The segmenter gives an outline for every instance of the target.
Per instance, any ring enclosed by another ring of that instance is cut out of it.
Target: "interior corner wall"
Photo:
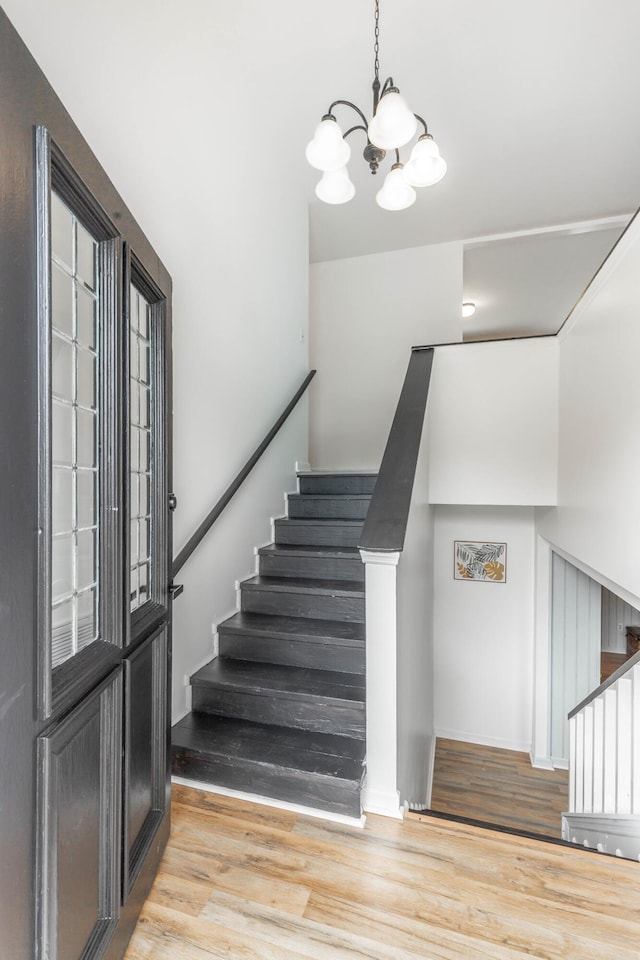
[[[523,751],[530,751],[532,736],[533,647],[535,544],[534,509],[529,507],[436,506],[435,511],[434,561],[434,725],[436,736]],[[454,580],[454,540],[504,542],[507,546],[506,583]]]
[[[292,143],[284,112],[255,110],[270,55],[263,36],[274,26],[271,6],[252,4],[251,29],[247,30],[246,5],[196,0],[191,4],[159,4],[153,0],[114,0],[106,5],[79,0],[44,5],[38,0],[3,0],[4,8],[173,277],[174,439],[174,489],[179,505],[174,517],[174,556],[238,472],[292,396],[308,369],[308,209],[304,188],[296,172],[299,144]],[[173,640],[174,718],[187,710],[189,697],[182,679],[213,654],[212,626],[236,607],[235,580],[253,571],[253,545],[270,539],[269,517],[283,513],[283,492],[294,487],[294,462],[308,460],[308,412],[302,403],[198,551],[179,574],[186,591],[175,603]],[[282,150],[261,150],[257,175],[255,143],[267,143],[278,134]],[[96,36],[102,59],[117,51],[117,70],[96,62]],[[303,23],[306,15],[300,4],[289,11]],[[234,145],[232,163],[220,137]],[[224,77],[224,96],[210,97]]]
[[[637,490],[640,471],[640,395],[635,387],[640,346],[640,222],[634,220],[578,305],[560,340],[559,448],[558,507],[538,510],[538,532],[551,544],[607,581],[607,586],[634,607],[640,607],[640,497]]]
[[[378,469],[413,346],[461,340],[462,336],[462,244],[455,242],[312,264],[310,270],[310,363],[318,372],[312,385],[310,400],[310,462],[316,469]]]

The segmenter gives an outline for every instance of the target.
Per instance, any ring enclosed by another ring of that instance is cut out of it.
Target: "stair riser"
[[[337,495],[344,494],[356,495],[361,494],[370,495],[373,491],[377,477],[373,475],[347,475],[343,476],[337,475],[317,475],[313,476],[299,476],[299,487],[300,493],[309,494]]]
[[[358,559],[327,559],[312,557],[293,557],[266,555],[260,555],[259,560],[259,571],[261,576],[269,576],[342,580],[356,582],[364,582],[365,576],[365,565]]]
[[[365,600],[360,598],[340,597],[255,589],[241,589],[241,610],[247,612],[347,622],[365,622]]]
[[[194,686],[192,708],[194,712],[198,711],[215,715],[231,717],[278,726],[290,727],[324,733],[329,733],[361,739],[365,739],[365,704],[347,705],[308,699],[303,701],[227,690],[214,687]]]
[[[236,635],[224,635],[222,632],[219,636],[219,656],[236,659],[326,670],[364,675],[365,671],[365,652],[363,646],[349,646],[326,643],[277,639]]]
[[[362,534],[362,526],[343,525],[329,521],[320,521],[316,524],[308,524],[302,525],[288,524],[286,520],[275,520],[275,542],[279,544],[329,546],[346,546],[357,547]]]
[[[303,499],[289,498],[288,503],[288,517],[296,519],[338,519],[365,520],[370,502],[369,498],[361,500],[337,499],[320,499],[313,497]]]
[[[240,759],[232,761],[226,758],[209,757],[205,758],[190,751],[173,748],[172,771],[174,775],[253,794],[277,799],[352,817],[360,817],[360,785],[347,781],[332,781],[328,778],[302,772],[277,768]]]

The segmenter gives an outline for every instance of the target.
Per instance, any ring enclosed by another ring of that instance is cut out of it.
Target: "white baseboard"
[[[214,638],[217,644],[218,633],[217,629],[218,625],[235,615],[240,610],[239,599],[238,602],[232,610],[220,616],[212,625]],[[239,585],[240,581],[235,581],[235,587],[237,594],[239,591]],[[249,579],[255,576],[255,573],[252,573],[243,579]],[[204,666],[205,663],[210,661],[207,660],[199,666]]]
[[[310,463],[305,461],[296,461],[295,466],[295,473],[308,473],[312,471]]]
[[[296,804],[281,801],[223,787],[172,775],[171,782],[176,784],[210,793],[258,804],[295,813],[363,829],[366,821],[364,814],[359,818],[350,817]]]
[[[436,746],[436,735],[432,735],[427,762],[427,780],[426,803],[426,808],[430,810],[432,797],[434,771]]]
[[[554,769],[569,770],[569,761],[564,758],[550,758]]]
[[[532,767],[539,769],[543,769],[551,771],[554,769],[554,764],[550,758],[542,757],[535,757],[530,750],[530,760]]]
[[[367,813],[375,814],[396,819],[404,819],[404,808],[400,803],[400,795],[398,791],[382,791],[368,788],[365,784],[362,796],[362,802],[363,810]]]
[[[185,717],[191,712],[191,691],[189,687],[186,698],[187,702],[186,709],[181,712],[176,716],[172,716],[171,722],[172,726],[177,723]]]
[[[434,732],[435,737],[470,743],[521,752],[530,753],[532,745],[530,741],[511,740],[456,730],[451,730],[443,728],[436,728]]]

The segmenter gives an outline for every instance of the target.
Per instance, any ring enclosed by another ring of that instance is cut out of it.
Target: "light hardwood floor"
[[[438,738],[436,743],[431,810],[561,839],[561,814],[568,809],[568,772],[561,770],[550,771],[532,768],[528,754],[452,740]]]
[[[173,831],[160,871],[128,950],[125,960],[296,960],[532,960],[637,960],[640,955],[640,865],[578,850],[430,818],[429,822],[396,821],[370,815],[363,830],[181,787],[175,787],[172,807]]]

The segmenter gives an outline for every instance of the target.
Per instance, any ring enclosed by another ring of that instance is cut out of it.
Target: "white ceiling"
[[[640,34],[640,3],[636,0],[418,0],[381,0],[381,76],[391,75],[414,111],[424,116],[450,167],[442,183],[419,191],[418,202],[408,210],[393,214],[378,208],[373,197],[383,178],[373,178],[359,154],[365,135],[353,133],[350,168],[357,191],[355,199],[342,206],[327,206],[313,196],[318,173],[307,167],[302,154],[317,122],[333,99],[350,99],[369,114],[372,64],[373,0],[324,0],[320,6],[304,5],[308,31],[283,55],[292,73],[288,90],[279,92],[278,100],[288,99],[290,143],[297,141],[301,173],[310,204],[311,260],[323,260],[633,212],[640,201],[640,132],[636,102],[640,88],[640,59],[636,45]],[[288,6],[293,30],[298,16],[288,3],[271,4],[274,22]],[[343,110],[344,129],[351,124],[351,112]],[[282,37],[290,35],[281,19]]]
[[[305,161],[303,149],[332,100],[349,98],[370,114],[373,71],[373,0],[325,0],[315,4],[299,0],[146,0],[2,0],[3,5],[119,188],[169,261],[172,246],[161,239],[183,222],[186,237],[205,223],[209,260],[226,253],[229,235],[246,229],[243,217],[220,217],[230,192],[242,210],[271,205],[276,218],[283,183],[308,203],[312,262],[627,214],[640,203],[640,126],[636,101],[640,90],[640,0],[381,0],[381,77],[392,76],[413,109],[424,117],[450,165],[442,183],[420,191],[414,208],[397,213],[380,210],[373,199],[384,173],[373,179],[359,153],[365,144],[362,133],[353,134],[350,169],[358,192],[350,203],[338,207],[322,204],[313,193],[319,175]],[[530,310],[526,323],[506,308],[490,322],[479,310],[468,336],[528,332],[535,315],[538,329],[558,328],[567,302],[577,299],[594,255],[587,242],[565,249],[573,267],[579,246],[590,248],[575,289]],[[485,278],[511,270],[509,249],[499,245]],[[116,70],[96,69],[94,35],[117,63]],[[549,260],[537,257],[548,266],[537,288],[560,289],[563,283],[549,283]],[[165,185],[163,205],[157,202],[157,181]],[[173,251],[170,266],[179,274],[181,262]],[[187,260],[192,250],[185,242],[180,252]],[[350,114],[343,110],[340,120],[350,126]],[[277,164],[277,181],[269,180]]]
[[[473,340],[500,337],[519,337],[534,334],[552,334],[557,332],[620,235],[620,226],[615,228],[572,232],[567,231],[542,233],[484,243],[470,243],[465,246],[463,300],[476,303],[476,313],[470,318],[463,320],[463,338]]]

